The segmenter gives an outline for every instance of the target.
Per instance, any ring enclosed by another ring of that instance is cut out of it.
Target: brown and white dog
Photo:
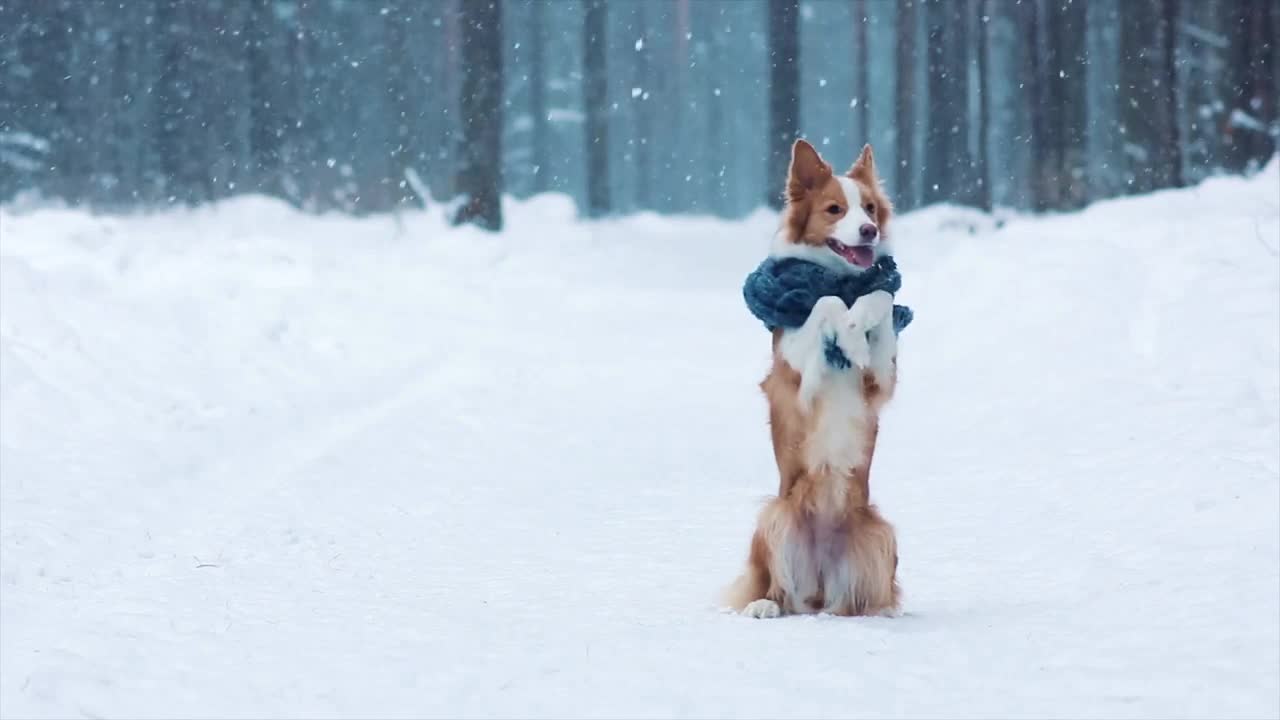
[[[751,543],[746,572],[729,588],[727,602],[734,609],[755,618],[822,612],[838,615],[896,615],[900,608],[895,531],[869,502],[869,473],[877,436],[880,410],[892,395],[896,381],[897,340],[892,321],[893,296],[879,290],[860,298],[850,307],[833,295],[819,299],[803,327],[773,331],[773,366],[761,385],[769,404],[773,447],[780,476],[779,493],[762,509]],[[878,179],[871,148],[867,145],[846,175],[836,175],[810,144],[800,139],[793,147],[782,224],[772,255],[803,257],[843,272],[862,273],[878,256],[892,254],[884,234],[893,211]],[[828,366],[824,355],[824,339],[833,336],[854,366],[844,371]]]

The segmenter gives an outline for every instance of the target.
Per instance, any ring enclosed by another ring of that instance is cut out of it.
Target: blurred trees
[[[460,221],[500,228],[500,194],[567,193],[589,215],[646,210],[741,215],[780,199],[790,143],[803,133],[836,165],[848,164],[865,141],[874,144],[891,193],[900,209],[941,201],[1042,210],[1074,208],[1099,198],[1191,183],[1215,172],[1250,171],[1276,153],[1280,10],[1274,0],[924,0],[821,2],[790,0],[506,0],[0,0],[0,201],[26,191],[109,209],[202,203],[245,192],[269,193],[305,209],[364,213],[448,201]]]

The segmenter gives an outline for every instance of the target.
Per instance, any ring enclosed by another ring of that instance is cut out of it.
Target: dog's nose
[[[859,235],[862,241],[869,242],[875,240],[878,234],[878,229],[876,225],[869,223],[863,223],[859,229]]]

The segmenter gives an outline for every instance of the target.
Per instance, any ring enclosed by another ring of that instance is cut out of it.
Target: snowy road
[[[766,246],[773,219],[763,214],[739,223],[642,217],[585,225],[557,198],[512,207],[504,237],[444,229],[435,215],[360,220],[304,217],[266,200],[243,199],[209,210],[115,219],[57,210],[0,215],[0,709],[3,717],[461,717],[1277,717],[1280,704],[1280,164],[1256,177],[1100,204],[1080,214],[1013,220],[1000,229],[968,212],[937,207],[903,218],[897,228],[905,301],[917,314],[903,338],[900,394],[885,416],[871,492],[899,532],[906,615],[897,619],[794,618],[760,623],[718,612],[715,594],[740,570],[758,502],[776,487],[759,380],[767,364],[767,336],[741,305],[739,283]]]

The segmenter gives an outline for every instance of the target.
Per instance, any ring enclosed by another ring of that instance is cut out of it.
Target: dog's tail
[[[736,612],[741,612],[750,602],[762,598],[764,594],[753,576],[753,571],[749,568],[721,592],[720,602],[722,606],[730,608]]]
[[[764,598],[769,589],[770,581],[767,559],[767,547],[758,530],[753,536],[748,562],[742,574],[732,583],[722,591],[721,599],[722,603],[736,611],[741,611],[752,601]]]

